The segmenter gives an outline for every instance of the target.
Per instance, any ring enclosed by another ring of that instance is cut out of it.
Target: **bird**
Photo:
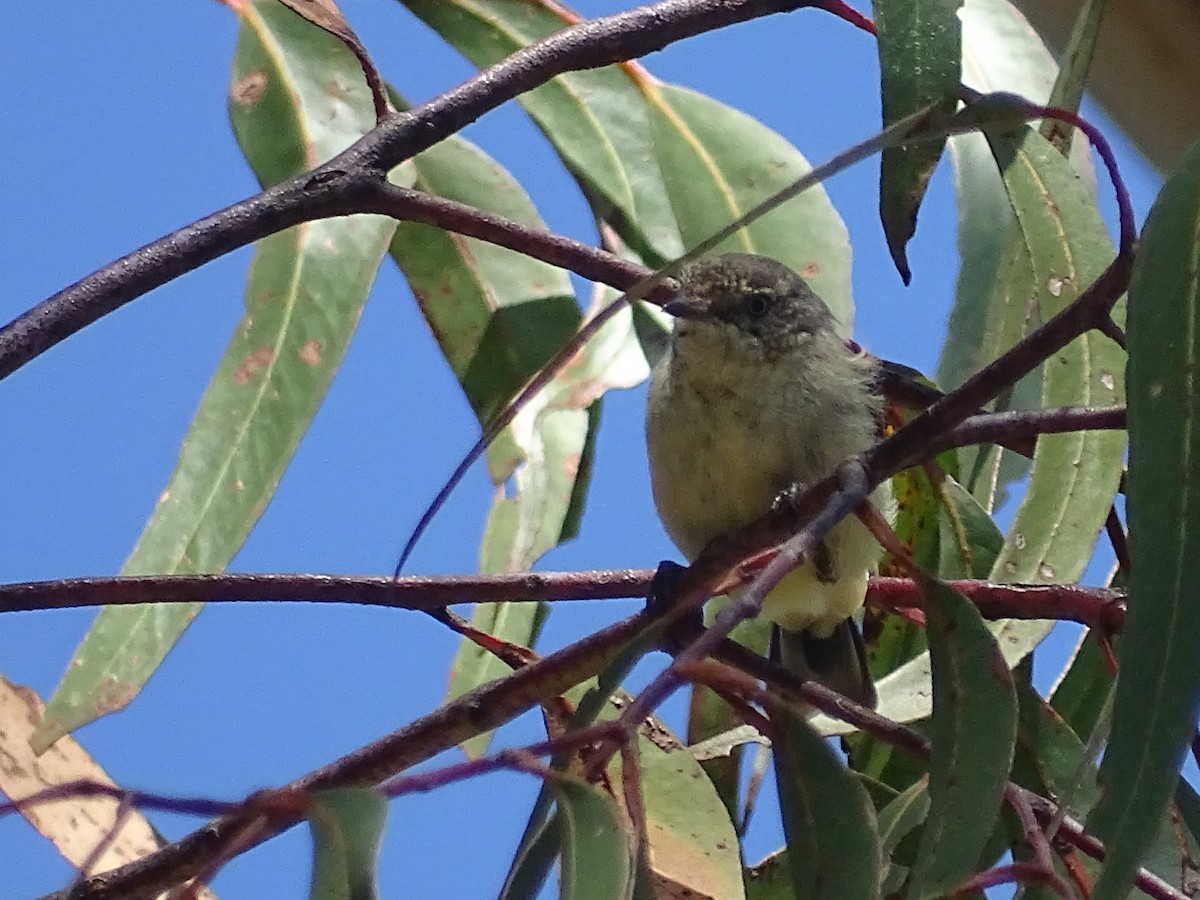
[[[877,441],[883,401],[878,389],[879,363],[865,352],[854,352],[838,334],[834,314],[799,274],[777,260],[752,254],[726,253],[704,258],[682,269],[679,294],[663,308],[676,319],[667,348],[651,373],[646,412],[646,439],[655,505],[666,532],[690,563],[711,540],[734,532],[765,515],[782,492],[797,483],[811,484],[831,474],[846,460],[865,451]],[[870,708],[877,701],[856,616],[864,603],[869,576],[882,556],[880,545],[857,517],[850,515],[834,526],[801,566],[791,572],[765,597],[761,612],[773,625],[772,655],[801,679],[814,680]],[[884,486],[871,497],[885,511],[890,499]]]

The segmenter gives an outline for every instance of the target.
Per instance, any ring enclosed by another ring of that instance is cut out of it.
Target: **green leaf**
[[[1049,105],[1068,110],[1078,111],[1084,92],[1098,40],[1103,14],[1108,0],[1085,0],[1079,11],[1069,39],[1062,55],[1066,63],[1055,83]],[[1059,120],[1046,120],[1041,126],[1041,133],[1057,147],[1070,149],[1075,128]]]
[[[561,776],[552,783],[557,801],[563,841],[559,896],[565,900],[619,900],[632,897],[634,885],[634,837],[614,800],[598,788],[572,777]]]
[[[581,318],[565,271],[505,248],[413,223],[400,223],[391,250],[409,282],[441,348],[482,424],[491,420],[574,333]],[[597,408],[589,408],[605,389],[639,383],[649,372],[633,334],[632,313],[626,309],[601,331],[569,367],[494,441],[487,454],[489,474],[497,490],[480,549],[481,569],[491,572],[527,570],[546,551],[574,535],[586,487]],[[545,227],[524,190],[498,164],[467,142],[453,136],[412,159],[414,186],[541,229]],[[509,603],[479,606],[471,624],[502,639],[529,647],[534,643],[548,608],[541,604]],[[507,666],[469,640],[462,643],[453,665],[449,693],[451,698],[508,673]],[[481,735],[463,746],[470,756],[484,752],[491,735]],[[408,105],[395,96],[396,106]]]
[[[374,900],[378,896],[376,878],[379,851],[388,808],[387,799],[374,790],[362,788],[342,788],[319,792],[312,797],[307,813],[314,844],[313,873],[309,900]]]
[[[745,893],[747,900],[795,900],[792,878],[788,858],[788,851],[784,849],[771,855],[752,867],[748,867],[745,872]]]
[[[1004,539],[991,519],[967,491],[950,475],[942,475],[940,488],[935,488],[923,468],[912,468],[892,478],[892,489],[897,502],[895,531],[921,569],[940,578],[983,577],[989,570]],[[870,670],[877,683],[881,709],[903,710],[904,722],[926,717],[931,710],[927,646],[924,629],[896,614],[867,611],[866,615],[874,618],[878,633],[872,632],[869,655]],[[852,743],[854,768],[873,777],[881,777],[893,757],[894,747],[889,743],[861,735]],[[902,668],[922,676],[916,691],[913,680],[888,677]],[[916,669],[907,665],[921,657]]]
[[[1027,331],[1030,315],[1028,299],[1033,292],[1031,263],[994,158],[982,134],[952,136],[949,143],[959,210],[958,245],[962,262],[946,339],[938,367],[938,383],[952,390],[1014,344]],[[963,81],[980,92],[1010,91],[1038,102],[1046,102],[1058,71],[1051,55],[1025,18],[1006,0],[966,0],[960,13],[963,26]],[[1018,455],[992,445],[959,450],[963,482],[988,512],[1005,502],[1007,485],[1025,476],[1030,462]],[[1013,390],[993,403],[992,409],[1031,408],[1041,405],[1041,369],[1023,378]],[[1072,163],[1093,189],[1091,167],[1085,144],[1072,153]]]
[[[872,0],[880,62],[883,123],[886,127],[933,104],[947,116],[955,110],[959,86],[962,51],[961,27],[957,15],[962,0]],[[905,248],[915,231],[917,212],[931,176],[945,145],[945,137],[935,141],[925,141],[886,149],[882,154],[880,184],[880,215],[891,256],[906,285],[912,279]]]
[[[879,897],[881,858],[880,841],[873,804],[859,779],[838,759],[829,745],[797,713],[780,703],[770,711],[776,728],[773,749],[781,813],[788,849],[787,862],[790,869],[794,896],[811,900],[825,899],[848,900]]]
[[[703,95],[681,87],[663,84],[647,87],[655,156],[660,166],[685,246],[692,248],[745,213],[755,205],[787,187],[812,169],[803,156],[785,139],[748,116]],[[731,251],[761,254],[779,260],[803,275],[832,309],[847,334],[851,329],[853,309],[850,282],[850,250],[846,229],[822,187],[813,188],[743,228],[712,252]]]
[[[1097,796],[1095,767],[1092,762],[1083,763],[1084,743],[1054,709],[1039,696],[1026,679],[1022,678],[1018,682],[1019,724],[1016,755],[1013,768],[1013,777],[1017,783],[1043,796],[1053,797],[1058,802],[1067,803],[1072,815],[1080,819],[1093,807]]]
[[[691,747],[734,729],[743,721],[738,712],[707,686],[697,683],[692,686],[687,727],[687,742]],[[738,822],[742,746],[733,746],[727,755],[702,760],[700,764],[718,792],[731,818]],[[739,623],[730,635],[731,639],[766,657],[769,646],[771,624],[759,616]],[[704,612],[706,623],[710,624],[721,609],[728,605],[728,598],[723,596],[707,602]]]
[[[724,900],[741,900],[743,893],[740,847],[731,817],[715,787],[689,751],[657,719],[651,719],[639,729],[638,754],[642,794],[645,807],[649,861],[660,896],[720,897]]]
[[[1090,735],[1095,727],[1108,697],[1114,677],[1104,652],[1090,630],[1081,634],[1069,666],[1054,688],[1050,700],[1052,706],[1074,732],[1079,735]]]
[[[656,718],[650,717],[638,729],[638,754],[641,789],[646,815],[648,865],[659,887],[697,896],[742,897],[740,846],[728,811],[715,788],[689,750]],[[506,899],[537,897],[558,852],[562,838],[562,819],[558,814],[542,818],[540,798],[500,896]],[[599,686],[607,678],[603,675],[569,691],[568,697],[578,705],[570,727],[583,727],[596,720],[615,720],[630,699],[622,692],[603,691]],[[615,757],[609,768],[610,783],[621,783],[621,760]]]
[[[1020,720],[1017,749],[1013,770],[1014,781],[1036,792],[1066,804],[1071,815],[1080,821],[1091,811],[1100,795],[1094,762],[1084,760],[1085,744],[1061,717],[1025,681],[1019,684]],[[1187,784],[1180,780],[1175,796],[1181,814],[1177,822],[1173,809],[1167,812],[1152,831],[1152,839],[1142,865],[1186,894],[1199,873],[1196,863],[1200,856],[1193,830],[1187,824],[1188,815],[1195,809],[1195,794]],[[1101,865],[1090,860],[1080,859],[1092,880],[1098,875]],[[1051,897],[1054,893],[1045,889],[1030,896]]]
[[[924,469],[914,468],[901,473],[892,480],[898,506],[896,526],[898,536],[912,551],[914,560],[923,571],[944,579],[986,577],[1003,543],[1003,537],[992,520],[975,499],[951,476],[942,474],[938,485],[933,485]]]
[[[1037,443],[1028,487],[991,577],[1006,582],[1074,582],[1082,575],[1117,491],[1123,467],[1124,434],[1096,431],[1043,436]],[[1068,305],[1099,276],[1112,257],[1111,242],[1092,196],[1065,159],[1037,132],[1025,127],[1018,136],[987,134],[1003,174],[1031,263],[1034,310],[1045,321]],[[1044,364],[1042,402],[1047,408],[1073,404],[1106,408],[1123,402],[1125,354],[1111,339],[1090,331],[1069,344]]]
[[[879,830],[882,850],[885,856],[890,856],[902,839],[925,821],[930,809],[930,800],[925,782],[917,782],[904,791],[879,812]]]
[[[342,360],[394,226],[389,220],[374,215],[309,222],[260,241],[246,283],[246,313],[239,323],[183,441],[177,467],[121,574],[178,574],[222,571],[267,505]],[[337,154],[374,125],[372,102],[357,61],[339,40],[271,0],[245,6],[233,68],[229,110],[237,140],[263,186],[297,175]],[[42,750],[64,733],[130,702],[198,612],[198,603],[105,608],[96,618],[47,709],[36,739]]]
[[[1066,806],[1074,818],[1081,819],[1096,801],[1096,770],[1093,761],[1084,760],[1084,744],[1063,719],[1032,688],[1026,675],[1018,675],[1019,725],[1017,747],[1013,768],[1013,780],[1018,784]],[[1015,859],[1024,860],[1032,856],[1018,826],[1014,825],[1012,831],[1012,852]],[[1049,900],[1058,895],[1046,885],[1028,884],[1025,894],[1033,900]],[[1078,853],[1076,863],[1090,872],[1098,869]],[[1056,868],[1064,878],[1066,874],[1056,859]]]
[[[1195,601],[1195,586],[1200,578],[1200,500],[1196,475],[1200,468],[1200,404],[1196,384],[1200,336],[1197,275],[1197,235],[1200,230],[1200,145],[1194,146],[1160,193],[1144,227],[1129,290],[1129,473],[1127,503],[1132,540],[1128,614],[1121,644],[1112,733],[1100,774],[1104,793],[1088,824],[1110,851],[1094,895],[1099,900],[1123,897],[1176,785],[1178,768],[1200,711],[1200,668],[1196,664],[1196,649],[1200,644],[1200,608]]]
[[[739,720],[736,711],[712,689],[698,683],[691,688],[687,728],[687,739],[690,747],[725,733],[738,726]],[[704,759],[699,763],[718,792],[729,817],[736,821],[739,811],[740,775],[742,754],[742,745],[729,747],[729,753]]]
[[[902,843],[909,844],[908,837],[917,835],[920,827],[927,819],[931,805],[926,779],[914,783],[879,812],[879,827],[883,858],[888,861],[881,878],[881,889],[885,896],[897,892],[904,883],[910,871],[912,849],[900,853]]]
[[[930,656],[927,652],[916,656],[876,682],[879,704],[877,711],[886,718],[902,723],[914,722],[927,718],[932,711],[931,692],[932,676]],[[1001,620],[985,624],[987,630],[992,633],[1006,665],[1011,668],[1023,660],[1044,639],[1055,623],[1051,620]],[[820,714],[811,719],[812,724],[824,735],[845,735],[856,731],[853,727],[839,720]],[[877,770],[868,769],[868,774],[878,777]]]
[[[936,897],[957,886],[974,872],[992,833],[1012,760],[1017,720],[1017,707],[1011,673],[976,607],[944,584],[930,583],[925,602],[933,676],[933,713],[928,730],[932,745],[929,790],[931,808],[913,870],[909,898]]]
[[[683,249],[658,169],[646,161],[652,158],[644,100],[633,72],[641,71],[630,65],[563,73],[517,99],[551,142],[563,162],[582,187],[598,216],[610,222],[625,242],[650,261],[664,261],[678,256]],[[509,0],[402,0],[407,7],[480,69],[492,65],[515,51],[573,23],[556,4],[534,1],[514,3]]]

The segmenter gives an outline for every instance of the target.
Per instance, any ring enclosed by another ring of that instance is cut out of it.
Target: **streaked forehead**
[[[765,289],[775,291],[803,283],[798,275],[781,263],[769,258],[745,254],[723,254],[717,256],[705,258],[685,268],[681,275],[681,280],[686,290],[696,293],[710,294],[723,293],[732,290],[739,292],[747,288]]]

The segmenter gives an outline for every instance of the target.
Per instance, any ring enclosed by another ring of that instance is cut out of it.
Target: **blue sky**
[[[13,5],[0,36],[6,139],[0,142],[0,171],[6,173],[6,205],[1,221],[0,318],[6,321],[49,294],[131,249],[257,190],[227,126],[225,95],[237,24],[229,9],[211,2],[46,3]],[[235,800],[258,788],[283,783],[436,707],[456,640],[428,619],[400,612],[294,605],[208,607],[132,708],[84,729],[78,737],[119,783],[151,791]],[[114,574],[132,547],[174,464],[179,441],[240,313],[247,248],[159,289],[62,344],[0,384],[0,471],[7,473],[0,539],[0,581]],[[231,568],[255,572],[388,573],[409,527],[476,435],[476,424],[399,275],[385,263],[349,354],[274,500]],[[878,128],[877,67],[872,39],[816,11],[803,11],[691,40],[643,60],[654,75],[709,93],[778,129],[817,163]],[[870,162],[833,180],[827,188],[848,225],[855,254],[856,337],[875,353],[927,371],[934,368],[958,272],[948,168],[939,168],[912,250],[915,280],[906,290],[891,266],[876,219],[878,166]],[[526,776],[500,775],[395,802],[383,859],[383,895],[477,896],[495,893],[537,785]],[[541,562],[548,569],[642,567],[676,556],[653,514],[641,434],[643,388],[606,397],[593,482],[580,536]],[[395,2],[343,0],[342,7],[388,79],[414,102],[459,83],[474,71]],[[524,184],[551,228],[582,240],[595,240],[586,206],[545,142],[513,104],[465,130]],[[86,610],[0,617],[0,673],[48,697],[93,614]],[[408,566],[412,573],[471,572],[490,493],[484,474],[474,472],[439,518]],[[307,881],[308,834],[299,829],[230,865],[213,886],[222,897],[300,896]],[[0,898],[33,896],[67,884],[72,872],[22,820],[0,820]],[[542,646],[553,647],[637,608],[631,602],[571,606],[552,615]],[[1122,159],[1141,221],[1158,184],[1150,169],[1126,152]],[[763,813],[749,843],[752,859],[777,847],[774,823]],[[189,832],[200,820],[161,815],[153,821],[170,838]],[[509,728],[507,741],[535,740],[538,722],[529,716]],[[586,15],[615,10],[626,4],[595,0],[576,4]]]

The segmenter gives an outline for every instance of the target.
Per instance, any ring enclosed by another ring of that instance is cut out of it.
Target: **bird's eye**
[[[746,308],[750,315],[757,318],[766,314],[771,309],[771,299],[768,293],[761,291],[755,291],[748,295],[746,301]]]

